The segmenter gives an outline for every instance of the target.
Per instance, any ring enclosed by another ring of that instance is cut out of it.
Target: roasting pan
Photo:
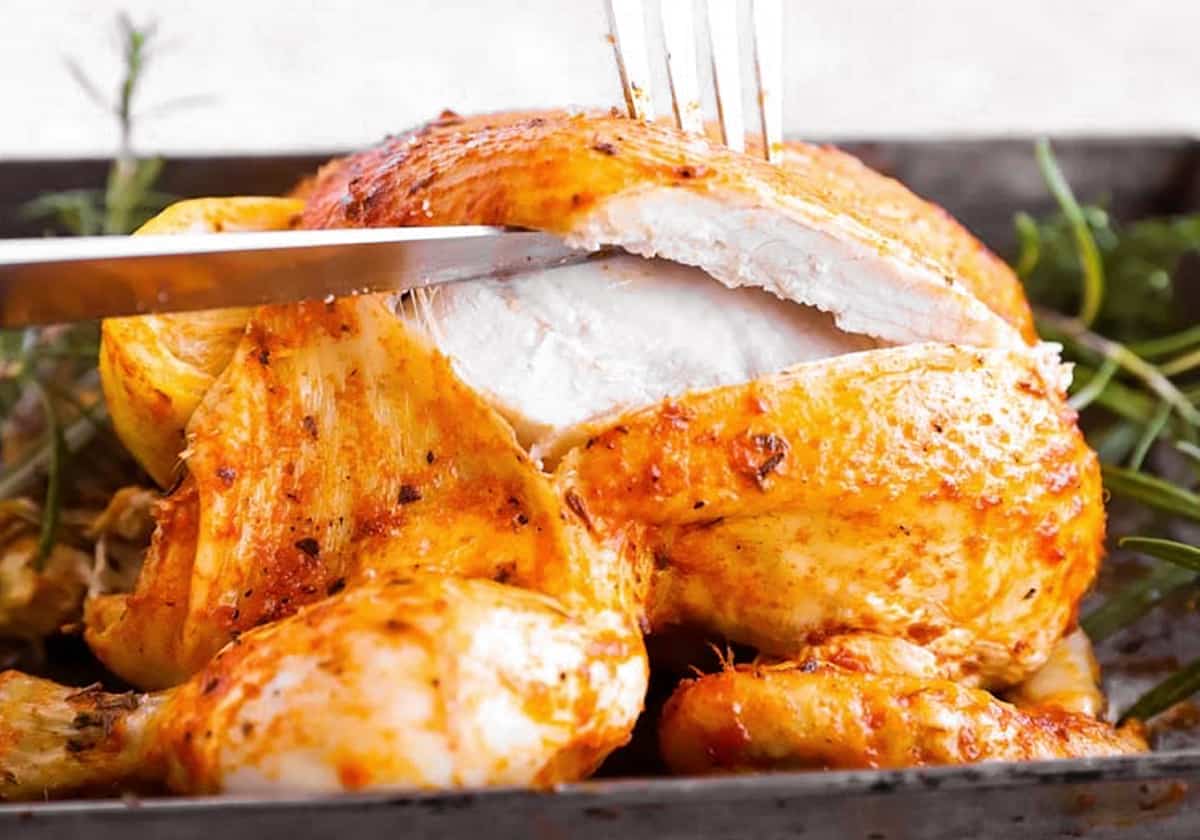
[[[702,838],[916,840],[1019,838],[1200,838],[1200,736],[1183,731],[1164,738],[1166,750],[1142,756],[1032,763],[1003,763],[897,771],[784,773],[706,778],[647,778],[638,754],[616,755],[598,779],[545,792],[514,790],[435,794],[384,794],[275,798],[132,798],[0,805],[0,838],[116,840],[157,836],[189,840],[261,840],[266,837],[423,838],[477,837],[574,838]],[[839,144],[946,208],[1002,255],[1012,253],[1014,211],[1044,212],[1053,208],[1033,161],[1030,139],[856,142]],[[1179,137],[1059,139],[1054,149],[1076,193],[1090,201],[1103,200],[1114,215],[1123,219],[1200,210],[1200,141]],[[332,155],[171,158],[160,187],[174,195],[278,194]],[[1200,654],[1200,620],[1188,606],[1166,607],[1099,648],[1110,696],[1126,698],[1146,679],[1145,669],[1126,668],[1131,649],[1141,657],[1190,659]],[[18,207],[38,192],[102,185],[108,162],[100,160],[0,161],[0,236],[39,235],[40,224],[20,220]],[[1112,511],[1115,532],[1124,512]],[[1190,298],[1200,322],[1200,299]]]

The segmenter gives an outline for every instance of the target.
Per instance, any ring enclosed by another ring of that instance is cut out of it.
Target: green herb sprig
[[[1169,518],[1200,523],[1200,496],[1195,489],[1200,463],[1200,328],[1182,305],[1177,270],[1184,255],[1200,250],[1200,215],[1138,222],[1126,227],[1118,225],[1102,207],[1079,204],[1046,140],[1035,146],[1035,158],[1060,212],[1042,221],[1021,213],[1014,220],[1019,248],[1014,264],[1033,301],[1040,334],[1063,345],[1065,357],[1077,364],[1070,404],[1082,413],[1088,437],[1101,456],[1104,486],[1111,495],[1132,501]],[[1100,642],[1135,622],[1172,592],[1197,585],[1200,575],[1200,547],[1162,537],[1127,536],[1119,544],[1158,562],[1146,575],[1114,593],[1080,622],[1093,641]],[[1200,690],[1199,660],[1180,669],[1125,709],[1120,718],[1147,720]],[[1192,469],[1159,471],[1146,467],[1156,447],[1165,447]]]
[[[5,445],[0,460],[0,499],[24,495],[45,479],[35,566],[40,569],[54,548],[66,492],[64,475],[73,456],[82,451],[97,433],[110,433],[95,371],[99,344],[99,325],[93,322],[41,329],[0,331],[0,427]],[[135,25],[127,15],[119,15],[116,24],[124,70],[111,100],[105,97],[76,61],[67,59],[67,69],[84,92],[115,119],[119,137],[117,152],[109,168],[104,188],[48,192],[23,205],[24,218],[49,220],[62,232],[75,235],[128,234],[165,206],[173,197],[153,189],[164,165],[160,158],[140,158],[134,153],[133,141],[138,99],[155,43],[156,27]]]

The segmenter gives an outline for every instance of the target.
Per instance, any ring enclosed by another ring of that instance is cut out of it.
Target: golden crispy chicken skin
[[[169,487],[181,472],[179,456],[185,445],[183,429],[200,400],[232,356],[252,311],[248,307],[198,312],[106,319],[102,325],[102,341],[98,363],[107,405],[115,429],[135,457],[160,486]],[[293,226],[303,206],[302,201],[274,198],[234,197],[183,201],[169,207],[138,230],[137,235],[272,230]]]
[[[985,692],[943,679],[865,673],[814,660],[798,664],[738,667],[684,682],[663,709],[659,732],[663,757],[674,772],[692,774],[771,769],[888,768],[998,760],[1014,761],[1126,754],[1145,750],[1146,744],[1135,728],[1116,729],[1094,718],[1052,706],[1019,709]]]
[[[448,362],[394,316],[383,297],[262,308],[255,313],[233,359],[189,422],[188,478],[162,505],[156,534],[134,593],[92,600],[87,611],[87,641],[106,665],[132,683],[147,688],[167,687],[188,677],[238,633],[283,616],[378,572],[434,571],[500,580],[555,596],[570,609],[632,611],[633,595],[625,592],[624,572],[597,559],[548,483],[519,448],[508,425],[455,377]]]
[[[665,125],[639,122],[604,113],[550,111],[489,114],[465,118],[451,115],[327,166],[305,190],[309,200],[301,223],[308,228],[473,223],[511,225],[553,231],[582,246],[619,245],[635,253],[696,265],[729,286],[758,285],[783,297],[833,312],[842,328],[900,342],[928,339],[1005,345],[1034,338],[1029,308],[1014,274],[946,214],[895,183],[835,151],[796,144],[788,154],[788,167],[783,169]]]
[[[1078,601],[1093,581],[1102,552],[1104,517],[1098,466],[1062,396],[1058,369],[1020,352],[914,344],[807,364],[745,386],[694,393],[609,420],[561,460],[555,479],[600,534],[610,534],[638,563],[654,568],[648,612],[651,627],[691,626],[783,656],[835,634],[864,631],[908,640],[936,654],[944,675],[987,687],[1012,686],[1038,669],[1075,618]]]
[[[0,674],[0,800],[118,789],[131,783],[155,783],[183,793],[362,790],[377,787],[444,788],[502,784],[545,786],[586,777],[615,745],[625,742],[645,689],[645,659],[640,638],[623,626],[574,616],[553,599],[502,584],[420,574],[406,578],[379,577],[238,638],[184,685],[160,693],[112,695],[93,689],[80,691],[12,672]]]

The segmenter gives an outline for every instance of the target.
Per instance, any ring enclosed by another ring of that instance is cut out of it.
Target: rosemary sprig
[[[47,479],[44,503],[35,563],[35,567],[40,569],[52,551],[56,540],[61,503],[64,454],[66,447],[62,431],[54,404],[46,388],[34,380],[32,384],[41,400],[47,430],[48,446],[48,460]]]
[[[1178,304],[1175,271],[1184,254],[1200,249],[1200,216],[1142,221],[1121,230],[1102,208],[1078,204],[1047,142],[1039,142],[1034,153],[1048,188],[1059,204],[1060,214],[1040,222],[1020,213],[1014,220],[1019,246],[1015,267],[1038,306],[1034,309],[1040,333],[1063,344],[1066,357],[1078,363],[1071,405],[1084,414],[1084,427],[1101,457],[1105,490],[1172,517],[1200,521],[1200,498],[1193,485],[1171,480],[1164,474],[1145,471],[1150,453],[1160,441],[1179,456],[1200,465],[1200,383],[1193,378],[1200,370],[1200,325],[1188,322],[1187,308]],[[1080,623],[1096,643],[1132,624],[1171,592],[1200,582],[1200,547],[1162,538],[1138,536],[1121,539],[1120,545],[1161,561],[1142,578],[1113,593]],[[1200,659],[1153,687],[1121,716],[1147,719],[1200,689]],[[1074,308],[1078,316],[1061,314]]]
[[[155,191],[153,187],[161,173],[163,162],[160,158],[138,159],[133,151],[133,136],[136,113],[135,107],[148,65],[156,29],[153,23],[138,27],[123,13],[117,20],[124,70],[115,96],[110,102],[75,61],[67,59],[67,67],[74,79],[94,102],[113,116],[119,131],[118,148],[103,190],[72,190],[45,194],[24,205],[23,214],[29,218],[52,217],[64,228],[75,235],[128,234],[173,200],[172,196]]]
[[[1154,360],[1200,345],[1200,325],[1158,338],[1146,340],[1129,345],[1131,349],[1140,356],[1149,360]]]
[[[1039,330],[1044,334],[1107,360],[1112,360],[1122,369],[1138,379],[1160,398],[1169,403],[1191,426],[1200,425],[1200,411],[1170,380],[1162,371],[1136,354],[1126,346],[1089,330],[1081,320],[1065,316],[1037,307],[1036,314]]]
[[[1099,607],[1081,619],[1080,624],[1091,640],[1098,644],[1133,623],[1144,615],[1170,593],[1196,580],[1197,574],[1177,566],[1165,563],[1159,565],[1148,574],[1109,596]]]
[[[1172,377],[1189,372],[1200,367],[1200,347],[1163,363],[1160,368],[1165,376]]]
[[[1192,460],[1198,465],[1200,465],[1200,447],[1189,441],[1175,441],[1173,445],[1177,451],[1183,454]]]
[[[1120,547],[1132,549],[1194,572],[1200,572],[1200,547],[1193,546],[1173,540],[1147,537],[1134,536],[1124,538],[1119,541]]]
[[[1200,691],[1200,658],[1191,662],[1144,694],[1128,709],[1120,717],[1120,722],[1132,719],[1147,720],[1164,711]]]
[[[1104,272],[1099,251],[1085,216],[1054,157],[1049,143],[1045,138],[1036,143],[1035,155],[1044,179],[1070,225],[1081,268],[1082,283],[1080,311],[1078,317],[1084,327],[1091,327],[1099,313],[1105,287]]]
[[[23,428],[31,444],[3,454],[0,473],[0,496],[6,498],[31,493],[41,478],[45,480],[37,563],[43,562],[53,548],[65,494],[63,479],[69,457],[83,449],[97,432],[108,433],[105,406],[88,398],[99,394],[96,367],[99,337],[97,324],[85,323],[43,330],[0,333],[0,419],[11,428]],[[173,199],[153,188],[163,168],[161,159],[140,159],[134,154],[133,139],[137,103],[156,34],[153,25],[137,27],[125,14],[116,19],[124,68],[114,97],[109,101],[76,62],[68,59],[66,68],[89,97],[113,116],[119,131],[119,144],[103,189],[72,190],[41,195],[22,207],[23,217],[52,219],[66,232],[77,235],[128,234]],[[40,417],[22,418],[21,426],[14,426],[14,413],[26,406],[37,408]]]
[[[1140,470],[1151,447],[1157,440],[1161,434],[1170,416],[1171,408],[1170,404],[1164,401],[1151,419],[1146,425],[1131,455],[1128,466],[1130,470]]]
[[[1149,422],[1155,410],[1155,399],[1142,391],[1126,385],[1115,379],[1110,379],[1102,385],[1099,393],[1088,404],[1094,403],[1122,418],[1137,424],[1143,424]],[[1075,384],[1080,387],[1075,394],[1081,393],[1100,372],[1083,364],[1076,364],[1074,376]],[[1074,406],[1079,410],[1087,406]],[[1111,363],[1116,368],[1116,362]]]
[[[1086,384],[1074,393],[1068,401],[1072,408],[1081,411],[1102,395],[1106,390],[1120,368],[1117,361],[1111,358],[1106,358],[1100,369],[1088,377]]]
[[[1167,480],[1134,470],[1108,464],[1101,466],[1105,489],[1113,494],[1131,499],[1161,512],[1200,521],[1200,496]]]

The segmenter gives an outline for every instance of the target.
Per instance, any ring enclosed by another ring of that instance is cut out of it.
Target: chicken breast
[[[301,224],[307,227],[454,224],[512,225],[556,232],[581,247],[619,246],[633,253],[698,267],[728,287],[752,286],[832,314],[840,329],[898,344],[931,340],[1014,347],[1033,337],[1030,313],[1015,275],[944,214],[895,184],[831,151],[797,146],[789,168],[780,168],[670,127],[599,113],[548,111],[459,117],[452,115],[327,166],[306,189],[307,203]]]
[[[575,617],[554,599],[493,582],[416,574],[410,578],[385,578],[348,589],[288,618],[239,637],[186,684],[161,693],[112,695],[93,689],[79,691],[11,672],[0,675],[0,800],[118,789],[135,782],[163,784],[180,793],[327,792],[376,788],[448,788],[490,785],[549,785],[586,777],[613,748],[626,741],[645,692],[646,664],[640,637],[625,626]]]
[[[545,453],[545,443],[576,425],[623,408],[636,408],[688,390],[746,382],[798,363],[871,348],[879,342],[840,331],[829,315],[752,288],[731,289],[714,282],[702,271],[673,263],[620,256],[517,277],[455,284],[418,291],[400,305],[405,316],[423,328],[438,348],[452,359],[457,374],[511,422],[520,440],[537,459]]]
[[[552,111],[444,118],[328,167],[304,188],[306,226],[497,223],[553,230],[582,246],[615,245],[676,261],[641,264],[626,258],[510,280],[483,281],[438,289],[405,307],[455,362],[457,372],[513,422],[521,442],[542,455],[541,441],[565,434],[571,424],[693,389],[740,382],[800,362],[879,345],[932,339],[982,345],[1009,345],[1033,338],[1032,323],[1019,283],[1008,268],[944,212],[838,150],[788,143],[783,170],[672,129],[601,114]],[[160,485],[169,486],[177,475],[185,421],[229,358],[249,311],[229,310],[209,314],[109,320],[100,363],[117,430]],[[295,225],[300,201],[245,198],[182,202],[144,227],[144,234],[182,230],[273,229]],[[708,273],[686,271],[679,263],[703,267]],[[700,281],[711,274],[728,288]]]
[[[1015,761],[1128,754],[1146,750],[1146,743],[1135,727],[1116,730],[1104,722],[1054,706],[1019,709],[986,693],[945,679],[863,673],[816,660],[795,664],[739,667],[685,682],[669,700],[662,713],[659,732],[662,756],[674,772],[689,774],[777,769],[891,768],[997,760]]]

